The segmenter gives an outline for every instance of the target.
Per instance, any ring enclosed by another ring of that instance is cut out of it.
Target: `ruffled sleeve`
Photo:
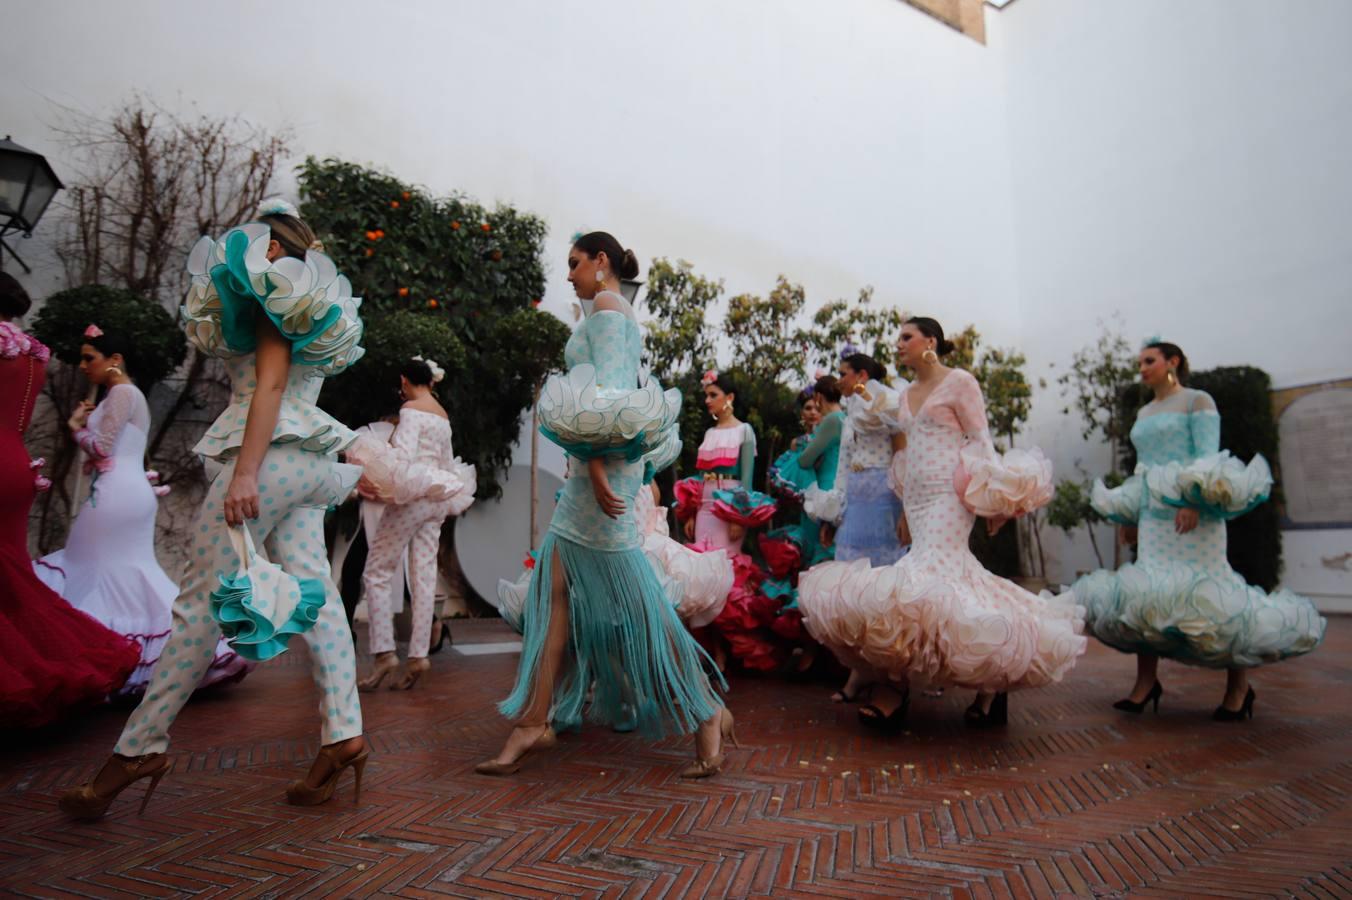
[[[1130,477],[1121,485],[1109,490],[1101,479],[1096,479],[1091,490],[1090,502],[1093,509],[1107,520],[1119,525],[1132,526],[1138,524],[1144,493],[1144,478],[1139,472]]]
[[[841,426],[840,446],[833,485],[830,489],[823,489],[815,484],[807,488],[804,493],[804,512],[812,519],[819,522],[838,526],[843,519],[846,506],[846,484],[852,458],[854,426],[853,420],[847,417]]]
[[[694,518],[698,513],[702,500],[705,483],[703,479],[698,477],[690,477],[677,481],[674,486],[675,504],[675,514],[678,522],[683,523]]]
[[[1244,515],[1269,499],[1273,480],[1269,465],[1264,457],[1256,455],[1247,465],[1220,448],[1221,421],[1212,398],[1203,391],[1190,391],[1188,421],[1194,459],[1186,462],[1176,461],[1148,468],[1145,473],[1146,487],[1159,501],[1176,508],[1192,508],[1209,517],[1227,520]]]
[[[182,311],[188,340],[202,353],[223,359],[253,352],[256,348],[255,323],[259,311],[268,317],[291,345],[293,364],[310,366],[323,375],[337,374],[365,354],[359,343],[363,330],[357,311],[361,301],[352,295],[351,285],[325,253],[311,250],[302,260],[287,256],[269,262],[266,255],[271,233],[266,225],[251,223],[232,229],[218,240],[202,237],[189,255],[188,272],[192,280]]]
[[[955,487],[964,505],[977,516],[988,518],[1012,518],[1021,516],[1047,505],[1053,496],[1052,465],[1039,448],[1013,448],[1002,454],[995,449],[988,427],[984,400],[975,378],[965,371],[956,370],[949,377],[956,379],[950,403],[966,441],[960,452],[960,462],[954,477]]]
[[[593,360],[602,361],[599,365],[591,362],[577,364],[565,374],[551,376],[543,386],[538,406],[541,433],[578,460],[604,456],[619,456],[632,462],[653,454],[644,466],[656,470],[659,462],[671,454],[673,437],[670,431],[676,427],[680,406],[680,393],[674,389],[664,392],[656,379],[642,377],[623,362],[626,352],[622,343],[629,321],[623,313],[607,310],[594,313],[581,325]]]
[[[347,449],[347,460],[362,467],[365,479],[375,490],[375,498],[381,502],[403,505],[423,498],[437,502],[450,501],[450,515],[460,515],[472,505],[477,485],[477,473],[475,467],[453,456],[443,467],[419,460],[419,429],[429,426],[425,415],[405,414],[388,444],[367,435],[359,435]],[[432,422],[433,427],[448,427]]]
[[[850,422],[855,432],[862,434],[885,433],[896,433],[900,428],[900,405],[898,392],[880,382],[871,380],[864,386],[869,394],[868,400],[859,395],[847,398],[845,405]]]

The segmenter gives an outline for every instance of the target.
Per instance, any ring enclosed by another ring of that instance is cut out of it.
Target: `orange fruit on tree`
[[[411,197],[411,193],[408,191],[403,191],[401,196],[403,200],[408,201]]]
[[[401,298],[407,298],[410,292],[409,288],[405,287],[400,287],[398,290],[398,296]]]
[[[432,298],[427,301],[427,307],[431,309],[435,309],[439,307],[438,301],[434,298]]]
[[[367,240],[372,241],[379,239],[376,231],[368,230],[364,233]]]
[[[488,223],[483,223],[481,226],[481,230],[486,233],[491,232],[491,225]]]
[[[374,232],[375,236],[375,239],[380,240],[385,236],[385,231],[378,229]]]
[[[452,221],[450,224],[451,229],[454,231],[458,231],[461,227],[461,223],[458,221]]]
[[[365,251],[365,256],[370,257],[374,256],[375,250],[372,248],[367,248]]]
[[[398,209],[400,205],[399,200],[390,200],[390,207],[393,209]]]

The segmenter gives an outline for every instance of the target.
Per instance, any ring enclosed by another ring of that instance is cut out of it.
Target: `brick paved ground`
[[[1220,675],[1165,664],[1162,715],[1127,716],[1109,708],[1131,682],[1131,660],[1095,645],[1065,686],[1015,696],[1007,730],[972,734],[959,723],[966,696],[914,703],[909,733],[886,739],[859,731],[849,709],[829,704],[825,687],[740,677],[731,697],[743,743],[720,779],[682,784],[674,773],[690,754],[687,742],[650,743],[600,729],[563,737],[561,749],[506,780],[475,776],[471,764],[494,753],[507,729],[490,705],[507,690],[516,655],[440,653],[426,689],[370,696],[364,704],[373,753],[359,807],[352,804],[350,779],[328,807],[297,809],[284,804],[283,790],[315,753],[317,727],[303,649],[269,665],[223,696],[191,703],[175,728],[175,771],[163,781],[144,819],[134,815],[139,791],[128,792],[98,825],[68,824],[55,809],[54,790],[85,777],[110,746],[125,713],[100,709],[67,730],[0,754],[0,887],[25,896],[227,895],[607,897],[1112,896],[1352,896],[1352,618],[1331,620],[1328,641],[1314,656],[1260,671],[1256,720],[1237,726],[1208,720],[1222,685]],[[458,646],[512,639],[499,622],[457,622]]]

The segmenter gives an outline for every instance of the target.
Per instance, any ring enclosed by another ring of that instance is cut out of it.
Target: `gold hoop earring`
[[[105,373],[116,373],[119,375],[125,375],[124,370],[120,367],[115,365],[111,365],[106,368]]]
[[[939,358],[934,349],[926,349],[922,354],[922,361],[930,365],[937,365],[939,362]]]

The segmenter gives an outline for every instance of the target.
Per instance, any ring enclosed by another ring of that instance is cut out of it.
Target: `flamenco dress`
[[[979,384],[968,372],[952,369],[918,409],[912,411],[902,391],[898,422],[907,439],[907,449],[894,457],[892,480],[901,486],[913,541],[909,553],[893,565],[872,568],[866,559],[822,564],[803,574],[798,588],[807,630],[850,668],[868,667],[889,678],[934,687],[954,686],[992,692],[1039,686],[1061,679],[1084,651],[1082,610],[1069,602],[1033,594],[988,572],[967,548],[975,517],[1016,517],[1046,504],[1052,495],[1051,467],[1040,451],[1013,450],[998,455],[990,438]]]
[[[803,625],[798,602],[797,582],[803,571],[834,558],[836,548],[823,545],[820,539],[820,526],[804,509],[800,509],[797,522],[772,531],[760,537],[760,549],[771,576],[761,584],[762,593],[781,602],[770,628],[779,636],[798,645],[813,641]],[[846,413],[838,410],[823,417],[811,434],[802,437],[771,466],[770,483],[781,495],[802,504],[808,489],[829,493],[834,486]]]
[[[151,484],[157,476],[142,466],[151,421],[144,394],[129,382],[111,387],[75,438],[86,455],[93,478],[90,493],[72,527],[65,547],[40,559],[36,567],[37,576],[77,608],[141,645],[140,662],[117,695],[129,696],[143,693],[172,628],[172,605],[179,588],[159,566],[154,550],[155,528],[159,491]],[[197,687],[240,681],[253,667],[220,638],[212,662]]]
[[[1185,388],[1162,401],[1153,401],[1140,411],[1129,435],[1139,457],[1136,471],[1125,483],[1111,491],[1097,481],[1090,497],[1095,510],[1114,523],[1138,526],[1138,558],[1115,571],[1098,570],[1076,581],[1071,592],[1086,609],[1086,628],[1100,641],[1123,652],[1151,654],[1206,668],[1252,667],[1308,653],[1320,644],[1327,624],[1308,599],[1283,588],[1270,594],[1245,582],[1227,561],[1225,521],[1243,515],[1269,499],[1272,482],[1269,466],[1260,454],[1246,465],[1220,449],[1221,419],[1209,394]],[[1187,534],[1176,533],[1173,519],[1180,508],[1199,512],[1199,524]]]
[[[538,405],[541,433],[569,453],[571,469],[531,572],[522,613],[523,649],[515,687],[499,708],[513,719],[531,709],[536,683],[555,683],[549,717],[559,727],[577,727],[584,719],[628,730],[633,727],[650,737],[691,732],[721,707],[708,673],[713,665],[687,631],[643,547],[635,498],[679,454],[679,391],[666,391],[640,367],[642,336],[629,303],[615,293],[602,294],[620,308],[594,311],[592,301],[583,302],[585,317],[565,346],[566,374],[551,376],[543,387]],[[569,620],[560,670],[545,669],[544,644],[551,627],[553,566],[564,566]],[[611,490],[626,507],[617,518],[608,517],[596,501],[587,461],[600,458]]]
[[[30,459],[22,440],[44,381],[49,349],[8,322],[0,322],[0,586],[0,728],[33,728],[52,723],[79,708],[99,703],[119,689],[136,668],[140,658],[140,645],[70,605],[38,579],[26,545],[29,513],[37,492],[51,486],[38,472],[43,461]]]
[[[676,482],[677,520],[695,519],[693,549],[699,552],[724,551],[731,559],[735,579],[722,610],[709,627],[727,644],[731,656],[747,669],[772,672],[782,664],[786,649],[769,630],[779,604],[760,591],[766,572],[743,550],[745,534],[769,522],[776,510],[774,498],[748,488],[753,479],[756,450],[756,435],[749,424],[741,423],[728,428],[708,428],[697,454],[696,468],[702,474]],[[743,537],[734,540],[729,530],[735,524],[743,529]]]

